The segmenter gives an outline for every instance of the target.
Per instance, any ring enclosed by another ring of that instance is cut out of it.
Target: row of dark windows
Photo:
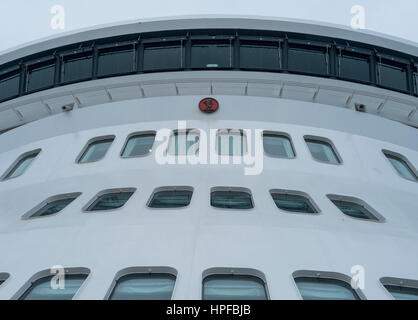
[[[0,102],[26,94],[66,84],[99,78],[139,73],[190,70],[248,70],[272,72],[285,72],[335,78],[377,86],[418,96],[418,57],[408,57],[403,54],[395,55],[390,51],[373,48],[364,48],[358,45],[342,44],[324,38],[323,41],[314,41],[291,39],[286,36],[280,37],[247,36],[240,33],[220,36],[221,30],[214,36],[194,36],[162,37],[148,38],[144,35],[138,40],[116,42],[104,39],[90,43],[80,44],[72,50],[67,47],[54,50],[36,58],[31,56],[0,67]]]
[[[178,274],[176,269],[169,267],[131,267],[119,271],[112,282],[104,298],[108,300],[168,300],[172,299]],[[214,268],[204,271],[202,278],[202,300],[270,300],[266,277],[261,271],[245,268]],[[341,273],[302,270],[293,272],[293,279],[303,300],[366,300],[365,296],[358,285],[353,285],[350,277]],[[62,271],[63,275],[58,281],[54,280],[56,270],[45,270],[36,274],[16,293],[12,299],[27,300],[72,300],[89,275],[91,270],[85,268],[67,268]],[[397,300],[418,300],[418,281],[384,277],[379,280],[384,288]],[[8,274],[2,273],[0,279],[0,285],[9,278]],[[64,286],[60,286],[59,281],[63,282]]]
[[[222,129],[217,131],[216,140],[216,151],[219,156],[243,156],[248,152],[247,139],[245,132],[239,129]],[[296,153],[290,136],[284,132],[263,131],[263,143],[264,153],[270,157],[290,159],[296,158]],[[168,142],[167,154],[177,156],[195,154],[199,153],[200,131],[193,129],[181,131],[173,131]],[[144,157],[151,154],[154,146],[156,131],[135,132],[128,136],[120,154],[122,158]],[[336,165],[341,165],[343,161],[332,141],[327,138],[309,135],[304,137],[307,146],[313,158],[319,162]],[[104,157],[115,139],[115,135],[97,137],[89,140],[75,161],[81,164],[100,161]],[[398,153],[387,150],[381,150],[398,174],[405,179],[416,182],[418,181],[418,172],[406,157]],[[22,175],[42,150],[37,149],[25,153],[17,158],[1,177],[3,181]]]
[[[246,188],[234,187],[212,187],[210,194],[210,205],[215,208],[241,210],[253,209],[255,206],[252,194],[250,190]],[[148,208],[163,209],[176,209],[188,207],[191,203],[194,187],[186,186],[167,186],[158,188],[153,192],[147,203]],[[273,189],[270,194],[277,208],[285,212],[291,213],[308,214],[319,214],[321,211],[311,197],[304,192],[291,190]],[[327,197],[343,214],[353,218],[364,220],[380,222],[384,222],[386,219],[368,204],[362,200],[358,198],[340,195],[328,194]],[[137,188],[121,188],[115,189],[103,190],[96,195],[83,207],[83,211],[88,212],[94,212],[115,210],[121,208],[125,205],[135,192]],[[45,200],[23,215],[22,219],[29,219],[56,215],[69,205],[81,195],[81,191],[72,193],[55,195]]]

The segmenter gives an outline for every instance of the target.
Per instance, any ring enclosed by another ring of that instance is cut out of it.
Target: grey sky
[[[350,10],[353,5],[361,5],[365,7],[366,13],[366,29],[380,32],[418,42],[418,20],[416,16],[418,12],[418,0],[412,0],[269,0],[134,0],[120,0],[114,1],[104,0],[0,0],[0,9],[2,16],[0,23],[0,51],[44,37],[82,28],[102,24],[135,19],[180,15],[205,14],[229,14],[271,16],[312,20],[339,24],[349,26],[351,18]],[[53,30],[50,26],[52,15],[49,11],[53,5],[62,5],[65,10],[65,30]]]

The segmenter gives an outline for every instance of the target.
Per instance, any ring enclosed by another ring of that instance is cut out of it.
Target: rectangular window
[[[328,65],[328,54],[325,49],[303,46],[292,45],[289,49],[288,56],[288,70],[292,72],[305,73],[309,74],[322,75],[327,75],[329,66]]]
[[[102,77],[130,73],[134,71],[136,63],[135,64],[136,57],[134,44],[130,46],[126,46],[122,48],[118,48],[104,49],[99,51],[98,58],[98,67],[97,76]]]
[[[150,133],[140,133],[129,136],[121,155],[124,158],[144,156],[152,152],[152,148],[154,143],[155,137],[155,133],[148,132]]]
[[[200,42],[193,42],[192,45],[191,64],[192,68],[201,69],[224,69],[232,67],[232,46],[231,42],[207,41],[202,41]]]
[[[331,202],[344,214],[351,217],[359,219],[375,221],[380,222],[384,222],[385,220],[383,216],[382,216],[375,210],[365,202],[360,199],[352,197],[335,195],[327,195]]]
[[[176,131],[171,136],[169,141],[168,150],[168,154],[173,155],[192,155],[196,154],[199,148],[199,131],[191,129],[192,130]]]
[[[218,208],[227,209],[249,209],[254,208],[253,201],[251,193],[248,189],[238,188],[221,188],[212,188],[211,195],[211,206]]]
[[[30,92],[51,87],[54,85],[55,71],[55,65],[54,61],[51,61],[43,63],[32,66],[29,66],[27,70],[27,79],[26,88],[27,92]]]
[[[114,140],[114,136],[107,137],[101,137],[90,140],[84,148],[81,154],[78,159],[77,163],[85,163],[97,161],[101,160],[105,156],[107,152]]]
[[[242,156],[247,153],[247,141],[246,136],[242,130],[236,129],[222,129],[217,131],[217,141],[216,148],[218,155],[238,156]]]
[[[281,48],[278,43],[268,42],[263,42],[243,41],[240,45],[240,67],[244,69],[266,70],[275,71],[281,69]]]
[[[203,300],[268,300],[265,284],[261,278],[249,275],[241,275],[215,274],[205,277],[203,284]]]
[[[25,153],[18,158],[5,173],[2,178],[2,180],[4,180],[17,177],[23,174],[34,160],[35,160],[41,150],[39,149]]]
[[[159,188],[154,191],[151,198],[148,202],[148,207],[155,208],[176,208],[185,207],[189,205],[191,201],[193,190],[191,187],[162,187],[164,188]]]
[[[396,171],[404,178],[408,180],[414,181],[418,181],[418,176],[417,176],[415,168],[410,163],[407,158],[399,154],[390,151],[384,150],[383,152],[386,157],[390,162]]]
[[[344,281],[335,279],[324,278],[302,277],[297,277],[295,281],[303,300],[360,300],[360,298],[357,294],[352,288],[350,284]]]
[[[301,192],[294,191],[276,190],[272,190],[270,193],[277,207],[282,210],[289,212],[300,213],[305,213],[312,214],[320,212],[313,203],[313,201],[305,194]]]
[[[370,76],[370,64],[368,56],[341,51],[338,57],[338,74],[340,78],[351,80],[369,83],[371,81]]]
[[[66,56],[62,58],[62,62],[61,79],[62,82],[74,82],[89,79],[92,77],[93,67],[93,56],[91,52],[83,54]]]
[[[287,158],[295,158],[295,154],[290,138],[282,134],[270,132],[263,132],[263,143],[264,151],[267,155],[272,157]]]
[[[44,201],[24,215],[22,217],[24,220],[37,217],[42,217],[54,215],[60,212],[77,198],[81,193],[73,193],[67,194],[57,195],[49,198]]]
[[[20,75],[19,71],[17,71],[0,77],[0,101],[12,98],[18,96],[19,94]]]
[[[145,273],[130,273],[123,275],[115,280],[115,284],[112,291],[109,296],[109,300],[171,300],[176,279],[176,276],[172,274],[160,273]]]
[[[183,42],[171,42],[167,43],[146,44],[144,47],[144,55],[143,59],[144,71],[171,70],[177,70],[183,68],[183,62],[185,54],[185,50]]]
[[[89,203],[84,211],[99,211],[114,210],[123,207],[127,201],[128,201],[135,191],[135,189],[129,188],[121,190],[122,189],[110,190],[104,191],[98,194],[94,199],[90,205]]]
[[[389,61],[384,60],[378,63],[378,80],[380,85],[386,87],[401,91],[408,91],[407,71],[407,66],[393,61],[389,62]]]
[[[313,158],[321,162],[324,162],[332,164],[341,164],[341,160],[333,146],[327,139],[323,138],[317,138],[305,137],[305,140]]]

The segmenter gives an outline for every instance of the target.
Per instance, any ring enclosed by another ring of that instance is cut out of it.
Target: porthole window
[[[78,49],[71,53],[63,54],[61,57],[62,62],[61,65],[61,81],[64,83],[68,83],[90,79],[92,77],[93,69],[93,54],[91,49],[86,51],[81,50],[79,53]]]
[[[82,193],[71,193],[67,194],[57,195],[49,198],[42,202],[37,206],[22,216],[22,219],[27,219],[39,217],[44,217],[54,215],[60,212],[77,198]]]
[[[204,271],[203,277],[202,300],[269,300],[267,285],[264,274],[259,271],[251,269],[242,269],[215,268]]]
[[[19,95],[20,74],[19,70],[14,71],[8,72],[4,74],[0,74],[0,101],[10,99]]]
[[[8,279],[10,275],[7,273],[0,273],[0,286]]]
[[[144,72],[178,70],[183,68],[185,53],[184,41],[162,41],[161,38],[159,42],[155,42],[145,41],[144,48],[143,65]]]
[[[46,61],[32,64],[29,64],[27,67],[26,88],[27,92],[32,92],[51,87],[54,85],[55,73],[55,59],[49,60],[47,59]]]
[[[299,191],[282,190],[276,189],[270,190],[270,192],[273,199],[277,207],[282,210],[287,212],[298,213],[316,214],[320,212],[318,208],[307,194]]]
[[[211,206],[218,208],[225,209],[249,209],[254,208],[254,204],[252,196],[250,190],[245,188],[223,187],[216,187],[211,189]]]
[[[353,218],[373,221],[380,222],[384,222],[385,218],[378,213],[378,212],[365,202],[363,200],[353,197],[344,196],[338,195],[331,195],[326,195],[336,207],[344,214]]]
[[[384,154],[398,174],[404,178],[408,180],[414,181],[418,181],[418,175],[417,171],[413,165],[409,162],[407,158],[400,154],[387,150],[383,150]]]
[[[105,299],[114,300],[171,300],[173,293],[177,275],[177,271],[175,269],[167,267],[133,267],[122,270],[118,272]]]
[[[226,69],[232,67],[232,54],[233,49],[232,46],[232,38],[227,40],[196,40],[192,41],[192,47],[191,64],[192,68],[197,69]]]
[[[133,194],[137,190],[134,188],[124,188],[120,189],[113,189],[105,190],[96,195],[85,207],[84,210],[89,212],[92,211],[104,211],[115,210],[123,207]]]
[[[247,138],[243,131],[238,129],[222,129],[217,131],[217,136],[216,151],[218,155],[235,156],[242,156],[247,153]]]
[[[64,281],[64,286],[60,285],[54,277],[57,274],[51,270],[45,270],[34,275],[18,292],[13,298],[16,300],[72,300],[90,273],[90,270],[83,268],[65,268],[62,281]]]
[[[199,139],[200,135],[199,131],[194,129],[189,130],[175,131],[170,137],[168,148],[168,154],[173,155],[192,155],[196,154],[199,148]]]
[[[294,43],[290,44],[288,52],[288,70],[292,72],[311,74],[320,75],[327,75],[329,72],[329,58],[328,51],[327,47],[316,46],[305,44]]]
[[[151,131],[147,132],[136,133],[129,136],[122,151],[121,155],[123,158],[138,157],[145,156],[151,153],[155,139],[155,132]]]
[[[97,76],[100,77],[112,76],[131,73],[135,70],[136,64],[135,44],[134,43],[120,46],[113,46],[104,48],[100,48],[98,54],[98,63]]]
[[[295,158],[295,154],[293,146],[291,140],[289,136],[285,134],[266,131],[263,134],[263,141],[264,151],[268,156],[273,157],[282,158],[286,158],[290,159]]]
[[[380,279],[380,281],[387,291],[392,295],[395,300],[418,300],[418,281],[416,280],[402,279],[389,277],[385,277]]]
[[[188,206],[190,204],[193,193],[193,187],[162,187],[156,189],[151,196],[150,200],[148,202],[148,207],[153,208],[179,208]]]
[[[303,300],[365,300],[365,297],[361,290],[352,288],[351,283],[351,277],[342,274],[331,272],[309,271],[296,271],[293,275],[296,285]]]
[[[308,147],[313,158],[318,161],[331,164],[341,164],[342,162],[341,158],[337,152],[331,141],[325,138],[319,137],[309,136],[305,136],[305,141]]]
[[[408,91],[407,69],[406,65],[395,61],[379,58],[379,61],[377,65],[378,77],[378,82],[381,86],[390,88],[401,91]]]
[[[23,174],[28,168],[38,155],[40,153],[41,149],[37,149],[23,154],[8,168],[4,174],[3,173],[2,180],[4,180],[14,178],[19,176]]]
[[[102,137],[98,137],[90,140],[83,149],[77,159],[77,163],[85,163],[98,161],[102,159],[106,154],[108,150],[113,142],[115,138],[114,136],[106,136]]]

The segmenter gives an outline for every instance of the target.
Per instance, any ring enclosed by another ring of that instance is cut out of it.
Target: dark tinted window
[[[165,190],[163,191],[159,191],[154,193],[152,198],[148,205],[149,207],[154,208],[175,208],[184,207],[189,205],[192,197],[193,192],[190,190]]]
[[[140,134],[132,136],[129,138],[122,153],[122,157],[131,157],[142,156],[151,153],[155,138],[155,134],[151,133],[149,134]]]
[[[283,135],[275,134],[270,134],[266,133],[268,134],[263,134],[263,142],[264,150],[269,156],[287,158],[294,158],[295,154],[290,140],[289,138]]]
[[[45,64],[28,67],[27,76],[27,87],[26,87],[29,92],[53,86],[54,82],[55,70],[55,64],[52,62],[50,62]]]
[[[370,82],[370,75],[369,58],[365,56],[343,53],[338,56],[339,76],[346,79],[366,82]]]
[[[126,201],[127,202],[134,192],[113,192],[115,193],[110,193],[104,194],[100,196],[88,207],[87,211],[96,211],[113,210],[119,208],[120,208],[125,205]]]
[[[64,209],[65,207],[75,200],[76,196],[71,198],[61,199],[49,202],[42,208],[30,216],[33,217],[39,217],[52,215],[57,213]]]
[[[366,208],[364,206],[357,203],[344,200],[339,200],[331,199],[332,202],[345,214],[352,217],[357,218],[368,220],[377,220],[371,212]]]
[[[379,84],[386,87],[392,88],[397,90],[406,91],[408,90],[407,79],[407,72],[406,67],[400,64],[394,63],[384,62],[380,62],[382,63],[378,63],[378,68]]]
[[[314,74],[325,75],[328,73],[328,60],[326,50],[295,46],[290,48],[289,47],[288,60],[288,67],[289,71]]]
[[[417,67],[415,67],[414,78],[415,94],[417,94],[418,96],[418,71]]]
[[[214,42],[200,42],[192,44],[192,56],[191,60],[192,68],[228,68],[232,67],[232,45],[228,42],[224,43]]]
[[[314,207],[309,199],[305,197],[300,195],[280,193],[271,193],[272,197],[277,207],[282,210],[291,212],[306,213],[317,213],[317,211]]]
[[[184,46],[181,45],[181,43],[169,43],[163,44],[151,44],[145,45],[144,52],[144,58],[143,62],[144,66],[144,71],[166,70],[175,69],[179,69],[183,67],[184,51]]]
[[[174,275],[168,274],[147,274],[137,273],[135,274],[130,274],[123,276],[117,280],[114,288],[109,298],[111,300],[170,300],[172,296],[176,278]]]
[[[98,54],[98,69],[97,76],[106,76],[120,74],[129,73],[134,71],[135,61],[135,51],[133,46],[123,48],[102,50]]]
[[[19,90],[20,74],[17,72],[1,77],[0,78],[0,101],[6,99],[11,98],[18,95],[19,94]]]
[[[53,276],[44,277],[32,283],[30,288],[18,299],[21,300],[71,300],[83,283],[88,276],[84,274],[77,275],[73,274],[71,275],[65,275],[65,284],[64,288],[53,288],[51,285],[51,281]]]
[[[64,58],[62,64],[62,77],[61,82],[70,82],[82,80],[87,79],[92,77],[92,73],[93,61],[91,54],[85,54],[83,55],[79,55],[69,56]]]
[[[211,205],[214,207],[228,209],[250,209],[254,207],[250,193],[239,191],[211,191]]]
[[[333,279],[318,278],[304,277],[300,277],[295,279],[298,288],[301,295],[304,300],[361,300],[357,294],[351,287],[347,282],[339,280]]]
[[[385,285],[385,287],[392,295],[396,300],[418,300],[418,289],[409,287],[401,286],[389,285]]]
[[[263,281],[257,277],[246,275],[212,275],[205,278],[203,284],[203,300],[267,300],[267,292]]]
[[[281,67],[281,54],[280,49],[278,44],[258,42],[242,42],[240,46],[240,67],[243,68],[252,69],[275,70],[279,70]]]

